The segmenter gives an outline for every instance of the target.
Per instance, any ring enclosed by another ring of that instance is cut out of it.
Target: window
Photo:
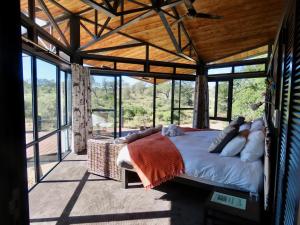
[[[107,138],[114,137],[115,131],[115,100],[116,102],[115,95],[115,78],[106,76],[91,76],[91,87],[92,91],[91,95],[92,117],[93,131],[93,135],[98,137]]]
[[[131,132],[137,131],[142,127],[150,127],[161,124],[165,126],[174,123],[183,126],[192,126],[194,110],[194,99],[195,81],[160,79],[152,77],[146,77],[119,75],[98,75],[96,74],[91,76],[91,80],[92,96],[91,97],[92,109],[93,135],[102,138],[110,138],[120,136],[124,136]]]
[[[40,142],[39,143],[39,153],[40,173],[40,178],[41,178],[47,174],[57,163],[59,161],[58,152],[58,148],[57,144],[58,144],[57,134],[55,134],[51,136]]]
[[[43,136],[57,129],[57,112],[56,108],[57,102],[56,85],[57,87],[56,73],[57,69],[55,65],[46,62],[38,59],[37,62],[37,94],[38,116],[38,125],[39,137]]]
[[[216,95],[215,97],[216,87],[216,82],[208,82],[209,94],[209,116],[211,117],[215,117],[215,99]]]
[[[26,148],[27,164],[27,169],[28,185],[28,189],[32,188],[36,183],[35,163],[34,154],[34,146],[33,146]]]
[[[155,111],[156,116],[155,121],[156,125],[162,124],[163,125],[167,125],[171,123],[171,98],[172,92],[171,94],[172,86],[172,81],[168,80],[158,79],[156,81],[156,113]]]
[[[221,68],[216,68],[208,69],[208,75],[224,74],[227,74],[232,73],[232,67],[225,67]]]
[[[34,137],[33,130],[33,117],[32,90],[32,67],[31,69],[32,61],[32,57],[26,54],[22,54],[23,64],[23,80],[24,96],[25,116],[25,121],[26,139],[26,143],[28,143],[32,142]]]
[[[229,92],[228,86],[228,82],[222,81],[220,82],[218,82],[218,89],[217,106],[217,117],[222,118],[227,118],[228,102],[228,90]]]
[[[232,116],[233,118],[240,115],[244,116],[248,121],[263,116],[264,106],[261,106],[258,110],[254,111],[250,109],[251,104],[256,103],[264,100],[263,92],[264,94],[266,90],[265,82],[265,78],[252,78],[250,79],[237,79],[233,81],[233,88],[232,111]]]
[[[210,128],[213,129],[223,130],[225,127],[229,125],[229,122],[228,121],[214,120],[210,120]]]
[[[173,119],[173,123],[177,124],[181,126],[190,127],[192,127],[193,118],[194,110],[194,100],[195,86],[195,82],[193,81],[187,81],[178,80],[174,81],[174,98]]]
[[[60,105],[61,113],[61,125],[65,125],[67,122],[67,104],[66,87],[67,89],[66,82],[66,73],[63,71],[61,71],[60,74],[60,96],[61,102],[60,100],[61,107]]]
[[[239,66],[235,66],[234,69],[234,73],[239,73],[252,72],[256,72],[265,71],[265,64],[255,64],[253,65],[249,65]]]
[[[152,127],[153,123],[153,84],[150,80],[149,82],[143,81],[138,78],[134,78],[122,76],[122,131],[124,135],[129,131],[134,130],[138,130],[141,126],[148,127]]]
[[[60,71],[58,66],[36,58],[36,56],[22,53],[23,65],[23,80],[24,94],[25,116],[26,140],[27,169],[28,185],[29,190],[37,183],[64,157],[70,152],[71,146],[70,142],[71,110],[72,105],[71,100],[71,75],[63,71]],[[61,110],[57,111],[59,102]],[[58,118],[61,118],[61,124],[58,123]],[[60,82],[56,79],[60,77]],[[35,64],[36,68],[32,69]],[[59,152],[63,153],[60,156]]]

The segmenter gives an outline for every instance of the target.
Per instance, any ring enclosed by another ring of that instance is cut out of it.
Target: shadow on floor
[[[78,183],[74,191],[69,199],[60,216],[45,218],[33,218],[29,221],[33,224],[53,223],[58,225],[71,224],[87,224],[91,223],[102,224],[126,224],[135,225],[139,224],[144,225],[144,224],[175,225],[192,225],[196,224],[199,225],[203,224],[203,203],[208,193],[200,189],[177,183],[171,182],[165,183],[154,189],[154,191],[159,192],[159,197],[154,199],[162,203],[159,204],[170,204],[169,208],[160,208],[147,211],[139,210],[136,212],[121,213],[123,212],[107,213],[97,215],[72,215],[72,211],[87,182],[92,181],[101,181],[104,185],[105,181],[116,182],[99,177],[99,179],[89,179],[90,175],[86,170],[81,180],[54,180],[49,180],[43,181],[44,184],[59,183],[76,182]],[[136,183],[135,190],[119,190],[124,192],[131,191],[138,191],[144,194],[141,185]],[[165,222],[159,222],[159,219],[163,219]],[[145,191],[145,195],[152,191]],[[131,199],[127,199],[127,201],[131,201]],[[117,190],[111,190],[112,192]]]

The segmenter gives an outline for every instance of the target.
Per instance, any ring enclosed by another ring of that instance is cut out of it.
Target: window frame
[[[33,152],[35,180],[35,184],[28,189],[29,192],[39,183],[60,163],[71,151],[70,145],[69,144],[67,154],[62,155],[61,147],[62,141],[62,132],[65,131],[69,132],[70,127],[71,129],[72,123],[71,118],[68,118],[68,110],[67,103],[68,99],[67,95],[68,91],[67,86],[68,82],[65,78],[65,91],[66,91],[64,100],[66,105],[66,124],[61,124],[61,103],[60,88],[61,88],[60,77],[62,71],[66,79],[70,75],[70,82],[72,82],[72,78],[70,69],[63,68],[58,64],[48,59],[39,56],[29,51],[23,49],[21,52],[31,57],[31,63],[32,99],[32,108],[33,130],[33,141],[26,143],[25,151],[30,148],[33,147]],[[38,135],[38,112],[37,79],[37,59],[47,63],[54,65],[56,68],[56,120],[57,125],[55,129],[45,135],[41,136]],[[39,143],[53,136],[57,134],[57,160],[56,164],[45,173],[41,177],[39,170],[40,166]]]

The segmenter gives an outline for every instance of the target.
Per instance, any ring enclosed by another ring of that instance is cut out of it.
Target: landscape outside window
[[[241,79],[232,79],[233,84],[232,93],[232,113],[231,117],[234,118],[238,116],[244,116],[246,119],[246,121],[251,121],[263,115],[264,107],[260,107],[259,109],[255,111],[251,110],[251,104],[259,102],[264,100],[264,94],[266,90],[265,78],[245,78]],[[210,127],[216,129],[222,129],[228,125],[227,111],[229,106],[228,107],[229,81],[224,81],[212,81],[208,83],[209,89],[209,114],[211,118],[215,117],[224,119],[225,121],[220,120],[216,119],[210,119]],[[255,65],[243,66],[235,67],[234,71],[241,73],[265,71],[265,64],[259,64]],[[215,112],[215,102],[217,99],[217,112]],[[216,99],[216,86],[218,86],[218,95]],[[230,80],[230,73],[227,78]]]
[[[154,83],[154,79],[145,80],[140,77],[134,77],[122,76],[122,81],[121,118],[122,137],[130,132],[138,130],[142,127],[149,127],[153,126]],[[102,138],[113,137],[114,107],[114,77],[106,76],[91,76],[92,98],[91,100],[93,113],[92,117],[93,125],[93,134]],[[174,97],[173,122],[182,126],[192,126],[194,101],[194,95],[195,81],[181,81],[181,85],[179,89],[179,81],[174,81]],[[156,79],[156,87],[155,124],[169,125],[171,123],[172,105],[172,80],[160,79]],[[116,97],[117,105],[117,109],[119,108],[119,84],[117,84],[117,93]],[[117,127],[120,125],[118,120],[119,113],[116,109]]]

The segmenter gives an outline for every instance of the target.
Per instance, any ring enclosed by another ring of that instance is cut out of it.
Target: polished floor
[[[30,222],[35,225],[39,224],[43,225],[54,224],[78,224],[141,225],[203,225],[203,204],[208,193],[203,190],[176,183],[166,183],[157,188],[148,191],[138,185],[126,190],[121,188],[121,183],[117,181],[107,179],[87,173],[87,168],[86,155],[77,155],[71,154],[61,163],[39,184],[29,193],[30,209]]]

